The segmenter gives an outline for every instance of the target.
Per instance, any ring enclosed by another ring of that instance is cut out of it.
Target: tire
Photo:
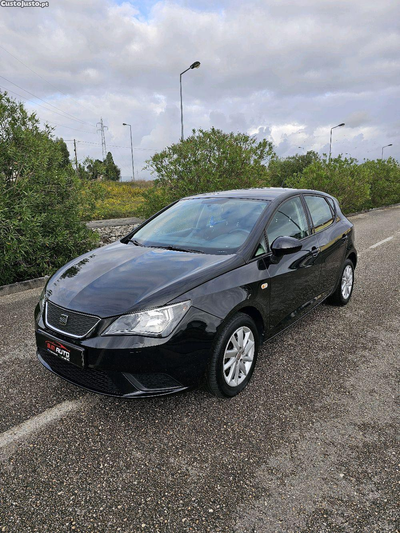
[[[209,365],[206,378],[206,382],[209,392],[217,397],[230,398],[238,394],[246,387],[252,376],[256,363],[259,346],[259,336],[257,328],[253,320],[247,315],[243,313],[238,313],[227,322],[217,337]],[[229,367],[223,368],[229,363]],[[237,353],[241,353],[240,357]]]
[[[350,300],[353,291],[354,283],[354,266],[351,260],[347,259],[344,263],[342,269],[338,285],[336,289],[328,299],[329,303],[339,306],[343,306],[347,304]]]

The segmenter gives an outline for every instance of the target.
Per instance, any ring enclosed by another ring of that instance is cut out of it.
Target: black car
[[[247,385],[254,370],[260,345],[296,321],[328,297],[333,304],[346,305],[351,297],[357,260],[353,226],[342,213],[336,199],[322,192],[279,188],[266,188],[209,193],[185,198],[167,207],[119,241],[88,253],[70,262],[50,278],[35,311],[38,359],[48,369],[67,380],[94,392],[128,398],[170,394],[204,384],[216,396],[233,397]]]

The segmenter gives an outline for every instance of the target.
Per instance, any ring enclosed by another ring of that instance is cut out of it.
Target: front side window
[[[314,226],[315,232],[321,231],[333,223],[333,217],[331,209],[324,197],[317,196],[305,195],[305,200],[311,215],[312,221]]]
[[[236,198],[195,198],[180,201],[163,212],[135,233],[131,240],[137,244],[150,247],[169,248],[175,248],[185,251],[196,251],[205,253],[222,254],[235,253],[245,241],[268,204],[268,201]]]
[[[295,197],[288,200],[281,205],[274,214],[268,226],[267,233],[269,247],[278,236],[288,236],[299,239],[302,239],[310,234],[306,216],[304,210],[300,197]]]

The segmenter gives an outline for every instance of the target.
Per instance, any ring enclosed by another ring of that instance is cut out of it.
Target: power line
[[[59,92],[62,92],[53,84],[43,77],[38,73],[18,58],[12,54],[6,49],[2,46],[0,44],[0,48],[2,49],[12,57],[35,74],[44,81],[54,88]],[[85,106],[78,101],[76,101],[76,103],[85,109],[86,109],[92,113],[94,112],[90,110]]]
[[[94,132],[90,132],[83,130],[82,130],[75,128],[70,127],[65,125],[60,125],[47,120],[43,122],[47,123],[52,124],[57,127],[67,128],[72,130],[77,131],[81,133],[84,133],[92,135],[96,135],[96,133]]]
[[[157,150],[156,149],[152,149],[137,147],[132,147],[136,150],[148,151],[157,152]],[[88,141],[77,140],[77,142],[82,143],[96,145],[100,146],[99,145],[102,143],[99,143]],[[114,147],[130,149],[130,146],[116,145],[109,144],[108,146],[110,147]],[[68,142],[70,141],[66,141],[64,142]]]
[[[96,133],[92,132],[89,132],[70,127],[71,126],[61,125],[57,124],[50,121],[43,121],[43,122],[55,125],[57,127],[62,127],[70,129],[82,133],[86,133],[92,135]],[[0,86],[0,89],[2,89],[8,93],[11,93],[19,97],[28,102],[30,102],[28,98],[16,92],[2,86]],[[54,113],[63,117],[64,118],[68,118],[63,115],[52,110],[41,104],[35,102],[34,105],[41,107],[49,112]],[[157,152],[157,149],[153,149],[137,147],[132,147],[136,150],[143,151]],[[130,146],[114,145],[110,144],[109,147],[114,147],[119,148],[130,149]],[[87,141],[83,141],[79,140],[77,142],[95,145],[101,145],[98,143]],[[72,141],[67,141],[64,139],[65,142],[74,142]],[[103,127],[108,129],[106,126]]]
[[[54,108],[63,113],[64,117],[66,116],[74,120],[83,124],[87,124],[94,127],[94,125],[80,119],[78,119],[72,115],[66,112],[65,112],[61,109],[46,101],[34,94],[8,79],[3,76],[0,75],[0,77],[13,85],[24,91],[48,105]],[[56,113],[59,114],[61,113]]]
[[[96,134],[95,132],[87,132],[83,130],[81,130],[64,125],[59,125],[50,121],[45,120],[43,122],[55,125],[55,126],[62,127],[81,132],[81,133]],[[30,102],[28,98],[16,92],[2,86],[0,86],[0,89],[2,89],[8,93],[12,93],[12,94],[17,96],[28,102]],[[56,113],[64,118],[68,118],[64,116],[49,109],[43,105],[38,103],[34,104],[43,108],[52,113]]]

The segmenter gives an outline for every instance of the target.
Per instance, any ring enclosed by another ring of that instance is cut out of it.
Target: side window
[[[265,241],[265,237],[263,236],[254,255],[254,257],[256,257],[265,254],[267,250],[266,242]]]
[[[300,197],[294,197],[283,203],[274,214],[267,228],[267,234],[269,246],[278,236],[288,236],[300,239],[304,238],[310,234],[307,220]]]
[[[318,196],[305,195],[305,200],[309,209],[315,230],[317,232],[321,231],[333,223],[333,215],[330,207],[326,200],[322,197]]]
[[[326,198],[326,200],[330,206],[333,214],[334,215],[336,211],[334,203],[332,199],[330,198]]]

